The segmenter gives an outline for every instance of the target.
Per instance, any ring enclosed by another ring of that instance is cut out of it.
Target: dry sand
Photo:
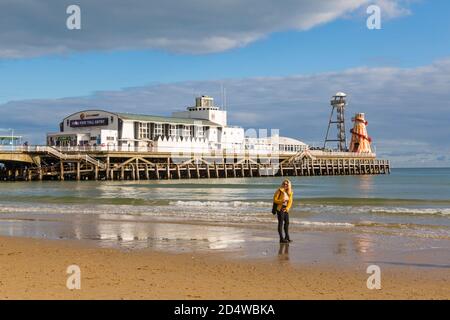
[[[85,242],[58,240],[41,240],[6,237],[0,237],[0,299],[450,299],[450,270],[442,269],[395,267],[382,269],[382,290],[369,290],[366,286],[367,275],[364,266],[337,268],[316,265],[302,266],[275,259],[271,261],[229,259],[222,254],[175,254],[143,250],[127,251],[115,249],[103,249]],[[81,268],[81,290],[67,290],[66,285],[67,276],[66,268],[74,263]]]

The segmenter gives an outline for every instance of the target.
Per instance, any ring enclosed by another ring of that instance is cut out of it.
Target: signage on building
[[[75,120],[71,120],[70,123],[70,127],[81,127],[100,126],[106,126],[109,124],[108,119],[109,118],[98,118],[94,119],[89,119]]]
[[[70,142],[76,140],[76,137],[72,136],[60,136],[56,137],[56,140],[62,142]]]

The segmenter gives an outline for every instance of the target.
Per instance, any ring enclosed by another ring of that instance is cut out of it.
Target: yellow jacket
[[[284,192],[283,188],[279,188],[275,193],[273,198],[273,202],[277,204],[277,211],[279,211],[281,210],[284,199]],[[292,190],[291,194],[288,194],[289,198],[286,208],[286,211],[289,212],[293,202],[293,192]]]

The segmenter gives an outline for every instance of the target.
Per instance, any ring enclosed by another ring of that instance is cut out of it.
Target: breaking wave
[[[271,207],[271,202],[255,201],[256,202],[250,201],[231,201],[227,202],[223,201],[170,201],[169,205],[180,207],[220,207],[224,208],[229,207],[235,208],[246,207]]]
[[[398,214],[419,215],[435,215],[450,216],[450,208],[405,208],[399,207],[401,208],[375,208],[370,210],[371,213],[380,214]]]

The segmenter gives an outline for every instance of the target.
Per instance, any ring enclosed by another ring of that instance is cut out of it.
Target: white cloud
[[[448,127],[450,116],[450,59],[438,61],[428,66],[407,69],[397,68],[361,68],[303,76],[253,78],[210,81],[194,81],[129,88],[117,91],[100,91],[90,96],[50,100],[30,100],[9,102],[0,106],[3,115],[0,119],[0,127],[6,128],[13,127],[34,143],[43,143],[46,131],[57,131],[59,121],[69,114],[83,109],[98,108],[115,111],[168,115],[173,111],[180,110],[193,103],[193,92],[215,96],[220,106],[220,85],[225,84],[228,95],[229,124],[253,128],[280,129],[280,134],[298,138],[309,143],[323,141],[330,111],[329,99],[332,94],[342,90],[349,94],[349,104],[346,110],[348,120],[355,112],[365,112],[369,123],[368,129],[379,155],[392,159],[394,165],[450,165],[450,131]],[[348,121],[347,132],[351,125]]]
[[[116,0],[79,0],[75,2],[81,7],[82,30],[71,31],[66,29],[66,8],[74,2],[70,0],[1,0],[0,5],[0,58],[15,58],[67,53],[75,51],[128,49],[161,49],[185,53],[202,53],[217,52],[243,46],[275,32],[290,30],[305,30],[327,23],[356,11],[372,1],[366,0],[180,0],[176,1],[158,0],[132,0],[128,1]],[[388,16],[395,17],[405,13],[402,0],[377,0]]]
[[[374,3],[380,7],[382,16],[385,18],[395,18],[411,14],[411,11],[407,8],[406,4],[412,0],[406,0],[401,1],[395,0],[376,0]]]

